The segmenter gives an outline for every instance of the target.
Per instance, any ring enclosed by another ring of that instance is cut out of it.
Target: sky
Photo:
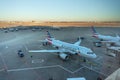
[[[38,21],[120,21],[120,0],[0,0],[0,21],[29,21],[33,20]]]

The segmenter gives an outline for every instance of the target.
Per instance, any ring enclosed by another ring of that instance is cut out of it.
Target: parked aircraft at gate
[[[80,38],[77,42],[76,42],[73,44],[65,42],[58,40],[54,39],[56,38],[51,37],[50,33],[47,31],[47,37],[43,42],[47,44],[51,44],[52,46],[58,48],[55,50],[29,50],[29,52],[40,52],[53,53],[53,52],[58,53],[59,57],[64,60],[68,59],[69,58],[69,54],[66,53],[69,53],[73,55],[75,54],[78,55],[88,58],[96,58],[97,57],[95,53],[89,48],[82,46],[80,46],[81,40]]]
[[[101,40],[102,43],[106,43],[108,49],[111,49],[119,52],[120,50],[120,36],[116,34],[116,36],[115,37],[111,36],[108,36],[100,34],[96,31],[94,27],[92,27],[93,35],[92,36],[100,40]]]

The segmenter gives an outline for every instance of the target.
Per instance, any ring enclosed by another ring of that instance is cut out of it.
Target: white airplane
[[[48,43],[46,44],[51,44],[53,46],[57,48],[57,50],[29,50],[29,52],[44,52],[48,53],[46,52],[50,53],[48,52],[53,53],[54,52],[58,53],[59,57],[64,60],[67,60],[69,57],[70,56],[66,53],[74,54],[72,55],[76,54],[84,57],[91,58],[96,58],[97,57],[95,53],[89,48],[81,46],[79,46],[81,42],[80,38],[76,43],[73,44],[65,42],[58,40],[54,39],[56,38],[51,37],[50,33],[47,31],[47,38],[43,41],[46,42]]]
[[[92,37],[94,37],[100,40],[101,40],[101,42],[109,44],[112,44],[116,46],[120,46],[120,35],[119,37],[116,33],[116,37],[110,36],[109,36],[102,35],[98,33],[97,32],[93,26],[92,29],[93,33]]]

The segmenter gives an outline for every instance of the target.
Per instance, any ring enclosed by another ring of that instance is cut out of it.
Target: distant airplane
[[[67,60],[69,58],[69,54],[66,53],[74,54],[72,55],[76,54],[84,57],[91,58],[96,58],[97,57],[95,53],[89,48],[81,46],[79,46],[81,42],[81,39],[80,39],[76,42],[73,44],[65,42],[58,40],[54,39],[56,38],[51,37],[50,33],[47,31],[47,38],[42,42],[45,42],[47,44],[51,44],[52,46],[57,48],[57,50],[29,50],[29,52],[47,52],[51,53],[55,52],[58,53],[59,57],[64,60]]]
[[[102,41],[99,42],[106,43],[107,49],[116,50],[114,51],[120,52],[120,35],[119,37],[116,33],[116,37],[111,36],[107,36],[99,34],[95,29],[96,28],[92,27],[93,35],[92,36]],[[108,54],[112,56],[115,57],[115,54],[111,53],[111,55],[110,53]]]
[[[110,36],[102,35],[97,32],[93,26],[92,28],[93,33],[92,37],[94,37],[100,40],[101,40],[101,42],[110,44],[114,44],[116,46],[120,46],[120,36],[116,34],[116,37]]]

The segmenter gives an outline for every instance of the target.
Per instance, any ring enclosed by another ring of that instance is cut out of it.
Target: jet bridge
[[[107,53],[106,54],[113,57],[117,57],[116,56],[119,51],[116,47],[107,47]]]

